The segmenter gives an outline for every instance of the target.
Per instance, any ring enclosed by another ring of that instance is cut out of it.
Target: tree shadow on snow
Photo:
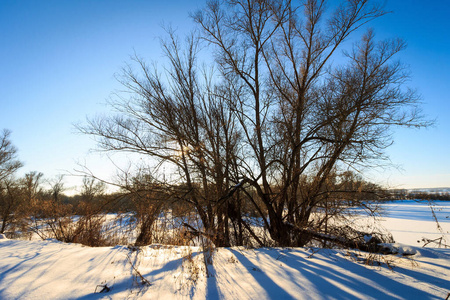
[[[368,267],[341,257],[337,256],[335,251],[323,250],[309,258],[306,252],[287,249],[256,249],[254,260],[260,261],[261,265],[248,260],[248,252],[244,255],[239,251],[230,249],[240,263],[248,269],[255,280],[271,299],[293,299],[300,298],[307,299],[312,297],[311,292],[316,293],[325,299],[359,299],[364,298],[387,299],[436,299],[435,295],[395,280],[395,276],[387,276],[380,273],[378,267]],[[443,280],[415,271],[398,268],[396,272],[401,275],[406,274],[411,276],[416,280],[431,282],[435,285],[444,287],[448,284]],[[285,289],[275,282],[277,279],[285,280],[289,277],[289,294]],[[268,271],[277,273],[271,277],[267,275]],[[286,266],[279,266],[283,262]]]
[[[207,279],[206,295],[206,299],[221,299],[220,295],[221,295],[218,287],[217,278],[217,273],[215,269],[213,263],[212,265],[208,265],[209,276]]]
[[[267,297],[271,299],[293,299],[295,298],[276,283],[261,269],[261,267],[254,264],[243,254],[237,250],[233,249],[229,249],[234,255],[239,262],[245,267],[258,283],[265,291],[267,293]],[[246,251],[246,255],[250,252]],[[259,250],[255,250],[258,252]]]

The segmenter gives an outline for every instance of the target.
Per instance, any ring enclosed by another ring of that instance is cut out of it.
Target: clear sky
[[[77,168],[77,162],[86,163],[97,174],[104,177],[110,176],[113,169],[106,157],[88,151],[96,146],[92,139],[76,133],[73,124],[83,122],[86,117],[108,112],[109,108],[103,104],[111,93],[120,88],[114,76],[134,52],[150,60],[162,58],[158,38],[164,34],[160,26],[163,22],[179,29],[180,34],[194,26],[188,15],[205,4],[203,0],[176,1],[128,0],[66,1],[0,0],[0,130],[6,128],[12,131],[11,141],[19,150],[19,157],[25,164],[19,175],[36,170],[44,173],[46,179],[70,172]],[[443,0],[422,1],[418,0],[387,0],[386,9],[394,12],[371,24],[379,38],[400,36],[408,42],[408,48],[400,54],[400,59],[410,65],[413,77],[410,85],[417,88],[423,99],[424,113],[437,121],[435,127],[420,130],[406,129],[396,130],[395,143],[388,151],[394,164],[399,165],[401,169],[392,169],[372,175],[378,182],[397,187],[450,187],[450,97],[446,89],[450,83],[450,4]],[[79,179],[66,177],[66,187],[75,186]]]

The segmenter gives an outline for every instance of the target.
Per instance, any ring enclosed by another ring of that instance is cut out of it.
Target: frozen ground
[[[222,248],[215,251],[213,262],[208,268],[212,276],[206,278],[203,262],[203,257],[195,247],[174,247],[155,245],[145,247],[140,251],[132,251],[125,246],[94,248],[84,247],[77,244],[65,244],[55,241],[27,241],[0,239],[0,299],[198,299],[419,299],[445,299],[450,291],[450,249],[421,248],[417,240],[441,236],[426,204],[412,202],[386,204],[389,215],[381,220],[383,226],[392,231],[400,250],[417,253],[410,258],[389,255],[375,258],[382,262],[381,266],[369,266],[364,262],[371,261],[367,254],[355,252],[298,248],[292,249],[258,249]],[[444,203],[437,215],[448,242],[450,227],[450,203]],[[106,285],[110,290],[105,293],[94,293]],[[142,284],[147,280],[151,285]]]

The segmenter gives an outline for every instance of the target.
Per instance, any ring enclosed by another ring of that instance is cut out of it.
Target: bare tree
[[[280,246],[302,246],[313,238],[314,230],[311,215],[325,198],[324,187],[336,168],[355,167],[379,158],[390,143],[390,127],[395,126],[427,126],[422,120],[416,105],[418,100],[414,92],[404,87],[407,77],[401,64],[391,58],[406,46],[402,40],[376,42],[370,29],[346,56],[348,61],[342,66],[333,68],[330,61],[346,39],[364,24],[385,14],[381,6],[368,0],[345,1],[332,13],[326,13],[326,1],[305,1],[297,5],[292,1],[210,1],[205,9],[196,13],[193,18],[203,29],[203,39],[215,47],[215,56],[224,78],[232,82],[240,93],[230,100],[235,115],[239,122],[250,156],[244,159],[255,163],[250,167],[240,169],[240,174],[256,191],[260,204],[254,201],[273,239]]]
[[[130,65],[124,69],[120,82],[134,94],[130,99],[120,98],[111,104],[122,114],[108,119],[89,120],[89,126],[79,129],[83,132],[98,136],[100,145],[106,151],[128,151],[148,155],[158,160],[159,165],[167,163],[173,165],[178,173],[177,187],[178,195],[174,197],[191,205],[196,209],[203,227],[201,231],[219,245],[229,245],[229,216],[226,212],[231,203],[231,197],[227,197],[229,185],[236,181],[236,153],[240,136],[236,129],[236,123],[227,101],[229,88],[212,85],[212,75],[197,69],[198,38],[191,36],[186,40],[186,46],[184,50],[173,32],[169,31],[169,39],[161,44],[168,59],[167,78],[163,80],[155,66],[151,68],[139,57],[134,58],[143,76],[134,73]],[[239,222],[238,217],[231,220]]]
[[[161,184],[145,169],[141,169],[133,176],[129,177],[130,181],[123,183],[123,188],[126,192],[125,198],[130,200],[134,211],[134,215],[137,221],[137,235],[135,245],[139,246],[151,244],[154,240],[155,233],[158,232],[156,221],[161,215],[164,206],[170,196],[170,192],[167,187]]]
[[[102,209],[105,201],[104,201],[103,197],[105,189],[105,184],[90,177],[84,176],[82,182],[82,189],[75,209],[78,218],[73,226],[73,230],[71,233],[71,237],[72,241],[84,244],[90,246],[100,246],[107,245],[104,229],[104,223],[105,219]]]
[[[205,8],[192,15],[201,30],[200,37],[214,54],[216,69],[209,73],[198,68],[199,39],[194,35],[188,37],[184,46],[169,30],[169,39],[161,43],[169,63],[163,77],[156,66],[151,67],[138,57],[133,58],[140,72],[135,72],[131,65],[127,66],[119,79],[129,92],[128,98],[121,94],[111,103],[118,113],[115,117],[91,120],[80,131],[97,136],[101,149],[108,151],[127,151],[147,155],[157,160],[159,166],[167,163],[173,165],[178,173],[175,197],[193,206],[200,217],[202,228],[195,229],[219,246],[243,243],[243,231],[261,245],[265,244],[246,221],[243,208],[250,203],[275,244],[281,246],[302,246],[314,239],[324,239],[330,212],[337,214],[363,196],[374,192],[374,186],[348,179],[348,171],[374,164],[384,157],[384,149],[391,144],[391,128],[395,126],[428,126],[421,117],[416,94],[405,86],[408,76],[402,64],[392,59],[406,44],[399,39],[377,42],[372,30],[368,30],[336,67],[331,63],[348,38],[366,23],[386,14],[381,5],[369,0],[345,0],[332,12],[326,11],[326,1],[310,0],[301,2],[260,0],[218,0],[208,2]]]
[[[4,129],[0,137],[0,181],[11,175],[21,167],[22,167],[22,162],[18,161],[16,156],[17,154],[17,149],[11,144],[10,137],[11,131]]]
[[[64,177],[63,175],[59,175],[55,177],[55,179],[49,181],[50,187],[49,192],[53,201],[55,204],[59,202],[60,202],[62,193],[63,193],[64,189],[64,183],[63,181]]]
[[[1,222],[0,233],[4,233],[17,219],[17,213],[22,199],[19,186],[16,181],[10,178],[6,178],[0,182],[0,214]]]
[[[23,179],[22,180],[22,185],[24,190],[25,196],[25,200],[28,204],[32,206],[38,203],[38,199],[43,192],[43,190],[41,187],[42,180],[43,176],[43,173],[35,171],[34,171],[27,173]]]
[[[13,176],[16,171],[22,166],[21,162],[17,160],[17,149],[12,144],[10,140],[11,131],[4,129],[0,136],[0,215],[2,222],[0,230],[0,233],[4,233],[10,224],[15,220],[16,216],[14,215],[19,207],[21,198],[19,186]]]
[[[92,203],[95,199],[96,197],[100,196],[104,193],[106,188],[105,183],[99,181],[94,178],[86,176],[84,176],[82,182],[82,186],[81,197],[82,201],[89,203]]]

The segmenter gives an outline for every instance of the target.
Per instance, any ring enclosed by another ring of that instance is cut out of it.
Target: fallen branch
[[[450,248],[450,245],[447,245],[444,237],[442,235],[441,237],[434,239],[422,238],[422,242],[424,242],[423,246],[421,247],[426,247],[428,244],[433,243],[437,245],[439,249],[440,248],[442,247],[446,248]],[[418,242],[420,242],[419,240]]]
[[[303,229],[300,234],[306,234],[311,235],[313,239],[317,240],[322,241],[324,240],[341,246],[345,248],[350,248],[372,253],[393,254],[392,250],[382,245],[383,241],[378,237],[367,234],[359,233],[363,236],[365,235],[371,237],[366,241],[353,238],[354,239],[349,239],[345,237],[341,236],[335,236],[314,231],[310,229]]]

